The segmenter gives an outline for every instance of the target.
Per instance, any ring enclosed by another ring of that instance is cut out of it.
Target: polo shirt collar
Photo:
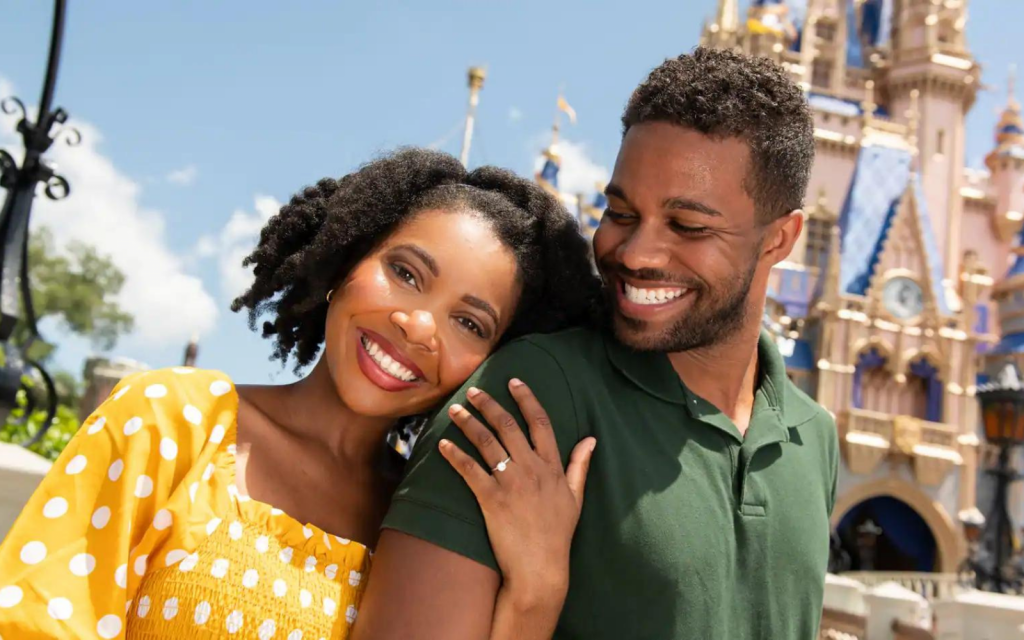
[[[604,339],[609,359],[615,368],[633,383],[648,394],[665,401],[685,406],[694,418],[706,420],[715,409],[708,403],[700,399],[695,403],[697,396],[688,390],[684,385],[664,352],[644,352],[635,350],[617,341],[612,334],[604,333]],[[766,408],[778,418],[765,421],[777,424],[786,433],[780,437],[789,441],[788,427],[795,427],[810,421],[815,415],[813,404],[797,390],[787,375],[783,358],[769,333],[762,331],[758,343],[759,362],[761,370],[760,383],[756,393],[763,398],[756,398],[755,407],[759,424],[768,415],[761,415]]]

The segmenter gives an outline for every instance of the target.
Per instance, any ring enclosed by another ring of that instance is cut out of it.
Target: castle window
[[[823,271],[826,266],[830,246],[833,221],[827,217],[813,214],[809,217],[806,227],[805,266],[813,267]]]
[[[831,86],[832,68],[832,60],[819,58],[814,60],[812,67],[812,76],[811,80],[813,86],[824,88],[828,88]]]
[[[944,129],[938,129],[936,136],[936,147],[935,152],[937,155],[941,155],[945,153],[944,148],[945,137],[945,133]]]
[[[830,22],[821,21],[816,24],[816,34],[823,42],[830,43],[834,41],[836,29],[834,24]]]

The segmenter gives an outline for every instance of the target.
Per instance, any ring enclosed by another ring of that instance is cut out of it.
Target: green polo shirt
[[[600,333],[581,328],[558,334],[528,337],[509,344],[485,363],[467,384],[482,388],[514,411],[506,383],[514,376],[526,381],[550,414],[564,461],[581,437],[597,437],[581,518],[572,546],[570,588],[555,639],[813,640],[819,623],[829,546],[829,518],[833,506],[839,455],[836,428],[829,414],[797,389],[786,376],[783,360],[769,337],[763,335],[759,347],[761,375],[746,439],[722,412],[684,387],[665,354],[634,352]],[[496,568],[481,512],[470,490],[436,450],[440,437],[450,438],[468,451],[475,451],[442,411],[422,436],[383,526],[402,531]],[[465,404],[464,388],[451,400]]]

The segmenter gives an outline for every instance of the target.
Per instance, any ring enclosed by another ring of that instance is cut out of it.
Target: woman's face
[[[433,210],[421,212],[397,229],[381,246],[359,263],[333,295],[327,316],[324,357],[340,396],[347,406],[361,415],[395,418],[427,411],[460,386],[491,352],[511,320],[519,294],[515,258],[493,233],[490,224],[474,213]]]

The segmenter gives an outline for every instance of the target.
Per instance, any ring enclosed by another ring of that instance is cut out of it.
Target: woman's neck
[[[360,464],[375,464],[384,449],[384,443],[387,433],[395,423],[394,418],[370,417],[355,413],[343,402],[327,367],[326,361],[321,359],[308,376],[292,384],[266,387],[266,404],[259,409],[273,420],[297,436],[317,442],[339,459]]]

